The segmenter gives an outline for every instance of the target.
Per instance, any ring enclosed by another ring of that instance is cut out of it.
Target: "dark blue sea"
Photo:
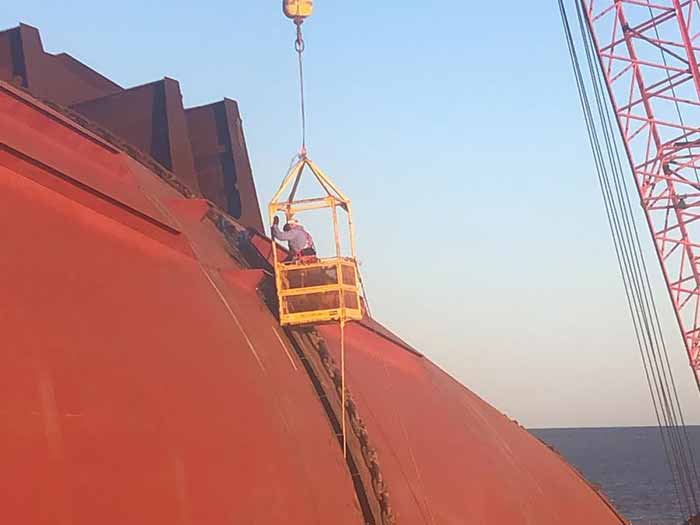
[[[618,510],[635,525],[678,525],[683,522],[658,428],[654,427],[632,427],[627,428],[543,429],[531,429],[532,433],[557,450],[591,482],[599,487]],[[689,438],[695,449],[695,458],[700,461],[700,426],[688,427]]]

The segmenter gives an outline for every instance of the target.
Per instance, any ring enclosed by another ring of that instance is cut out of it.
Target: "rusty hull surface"
[[[167,78],[142,86],[125,89],[65,53],[54,55],[44,51],[39,32],[36,28],[23,24],[17,27],[0,32],[0,79],[26,89],[38,98],[71,108],[125,141],[131,146],[148,154],[194,192],[216,203],[245,225],[260,231],[263,227],[240,117],[236,103],[229,100],[210,105],[215,115],[209,115],[201,108],[184,109],[179,83],[175,80]]]
[[[4,522],[17,525],[316,524],[405,524],[614,525],[625,521],[562,459],[372,319],[348,326],[346,342],[350,416],[349,459],[344,460],[338,439],[338,330],[333,325],[305,331],[282,330],[265,299],[266,270],[245,261],[211,218],[211,204],[193,194],[188,197],[138,159],[16,87],[0,81],[0,229],[3,247],[0,259],[0,320],[4,341],[0,353],[0,505]],[[247,155],[220,161],[242,145],[233,135],[239,111],[227,103],[186,113],[183,122],[203,135],[189,142],[201,191],[216,188],[219,206],[226,206],[230,184],[211,180],[232,175],[226,162],[247,164]],[[97,77],[95,89],[114,90],[92,98],[129,96],[121,88]],[[257,234],[252,242],[262,261],[270,252],[270,240]],[[255,194],[252,179],[241,196]],[[0,71],[17,72],[4,61]],[[77,102],[66,94],[66,105]]]

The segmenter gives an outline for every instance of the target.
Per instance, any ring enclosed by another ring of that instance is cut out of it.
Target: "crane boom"
[[[696,382],[700,389],[700,129],[696,126],[700,121],[700,73],[697,60],[700,49],[700,0],[580,0],[616,117],[649,229],[653,237],[656,250]]]

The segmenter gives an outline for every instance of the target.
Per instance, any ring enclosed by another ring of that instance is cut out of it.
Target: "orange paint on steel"
[[[171,205],[182,197],[147,170],[132,172],[122,179],[119,202],[95,193],[90,186],[73,182],[82,177],[118,176],[125,164],[125,155],[110,152],[34,109],[24,118],[16,118],[14,130],[0,129],[0,142],[22,135],[29,142],[14,144],[19,152],[44,139],[58,146],[24,160],[8,150],[0,151],[0,224],[4,224],[0,279],[3,344],[0,350],[0,466],[0,507],[5,521],[20,525],[63,524],[278,523],[360,523],[361,517],[350,479],[330,428],[308,383],[291,368],[273,332],[274,318],[262,309],[257,295],[239,292],[218,274],[219,265],[237,266],[226,254],[215,226]],[[125,220],[123,202],[139,202],[146,192],[165,204],[167,215],[180,218],[181,234],[129,210],[132,220]],[[207,266],[265,365],[264,371],[250,352],[244,336],[201,271],[200,263]],[[78,162],[82,158],[100,160],[103,170],[94,176]],[[66,166],[60,175],[45,166]],[[196,249],[181,250],[182,240]],[[0,108],[8,102],[0,92]],[[158,237],[151,230],[164,229]]]
[[[564,460],[550,451],[546,446],[426,359],[410,352],[356,323],[349,323],[345,330],[345,352],[347,363],[347,385],[380,458],[383,477],[389,488],[399,523],[451,523],[463,519],[465,523],[560,525],[618,525],[625,522]],[[332,326],[318,327],[337,363],[340,359],[341,346],[337,329]]]
[[[360,525],[362,516],[341,450],[307,375],[281,350],[277,322],[248,281],[234,272],[244,269],[227,254],[224,239],[209,219],[202,220],[202,203],[183,202],[181,195],[139,162],[17,90],[0,83],[0,228],[3,244],[0,259],[0,320],[4,342],[0,347],[0,504],[3,520],[14,525],[115,525],[125,523],[139,525],[264,523]],[[346,325],[349,391],[376,451],[398,523],[571,524],[617,525],[623,520],[559,457],[372,320]],[[341,356],[336,326],[319,328],[336,360]],[[256,234],[252,242],[266,258],[272,254],[270,240]]]

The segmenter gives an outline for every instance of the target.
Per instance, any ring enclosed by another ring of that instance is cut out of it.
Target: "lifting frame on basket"
[[[277,249],[273,249],[274,266],[278,297],[280,321],[282,325],[294,325],[329,322],[342,322],[362,319],[362,308],[359,289],[359,278],[356,260],[355,243],[350,201],[320,169],[304,154],[291,168],[269,205],[270,224],[277,212],[285,212],[288,221],[297,213],[312,210],[331,208],[336,251],[335,257],[309,260],[305,258],[288,262],[280,261]],[[294,200],[304,168],[309,169],[325,191],[326,196],[308,199]],[[339,226],[338,207],[346,212],[350,237],[351,258],[342,256]],[[291,184],[291,191],[286,201],[280,201],[282,195]]]

